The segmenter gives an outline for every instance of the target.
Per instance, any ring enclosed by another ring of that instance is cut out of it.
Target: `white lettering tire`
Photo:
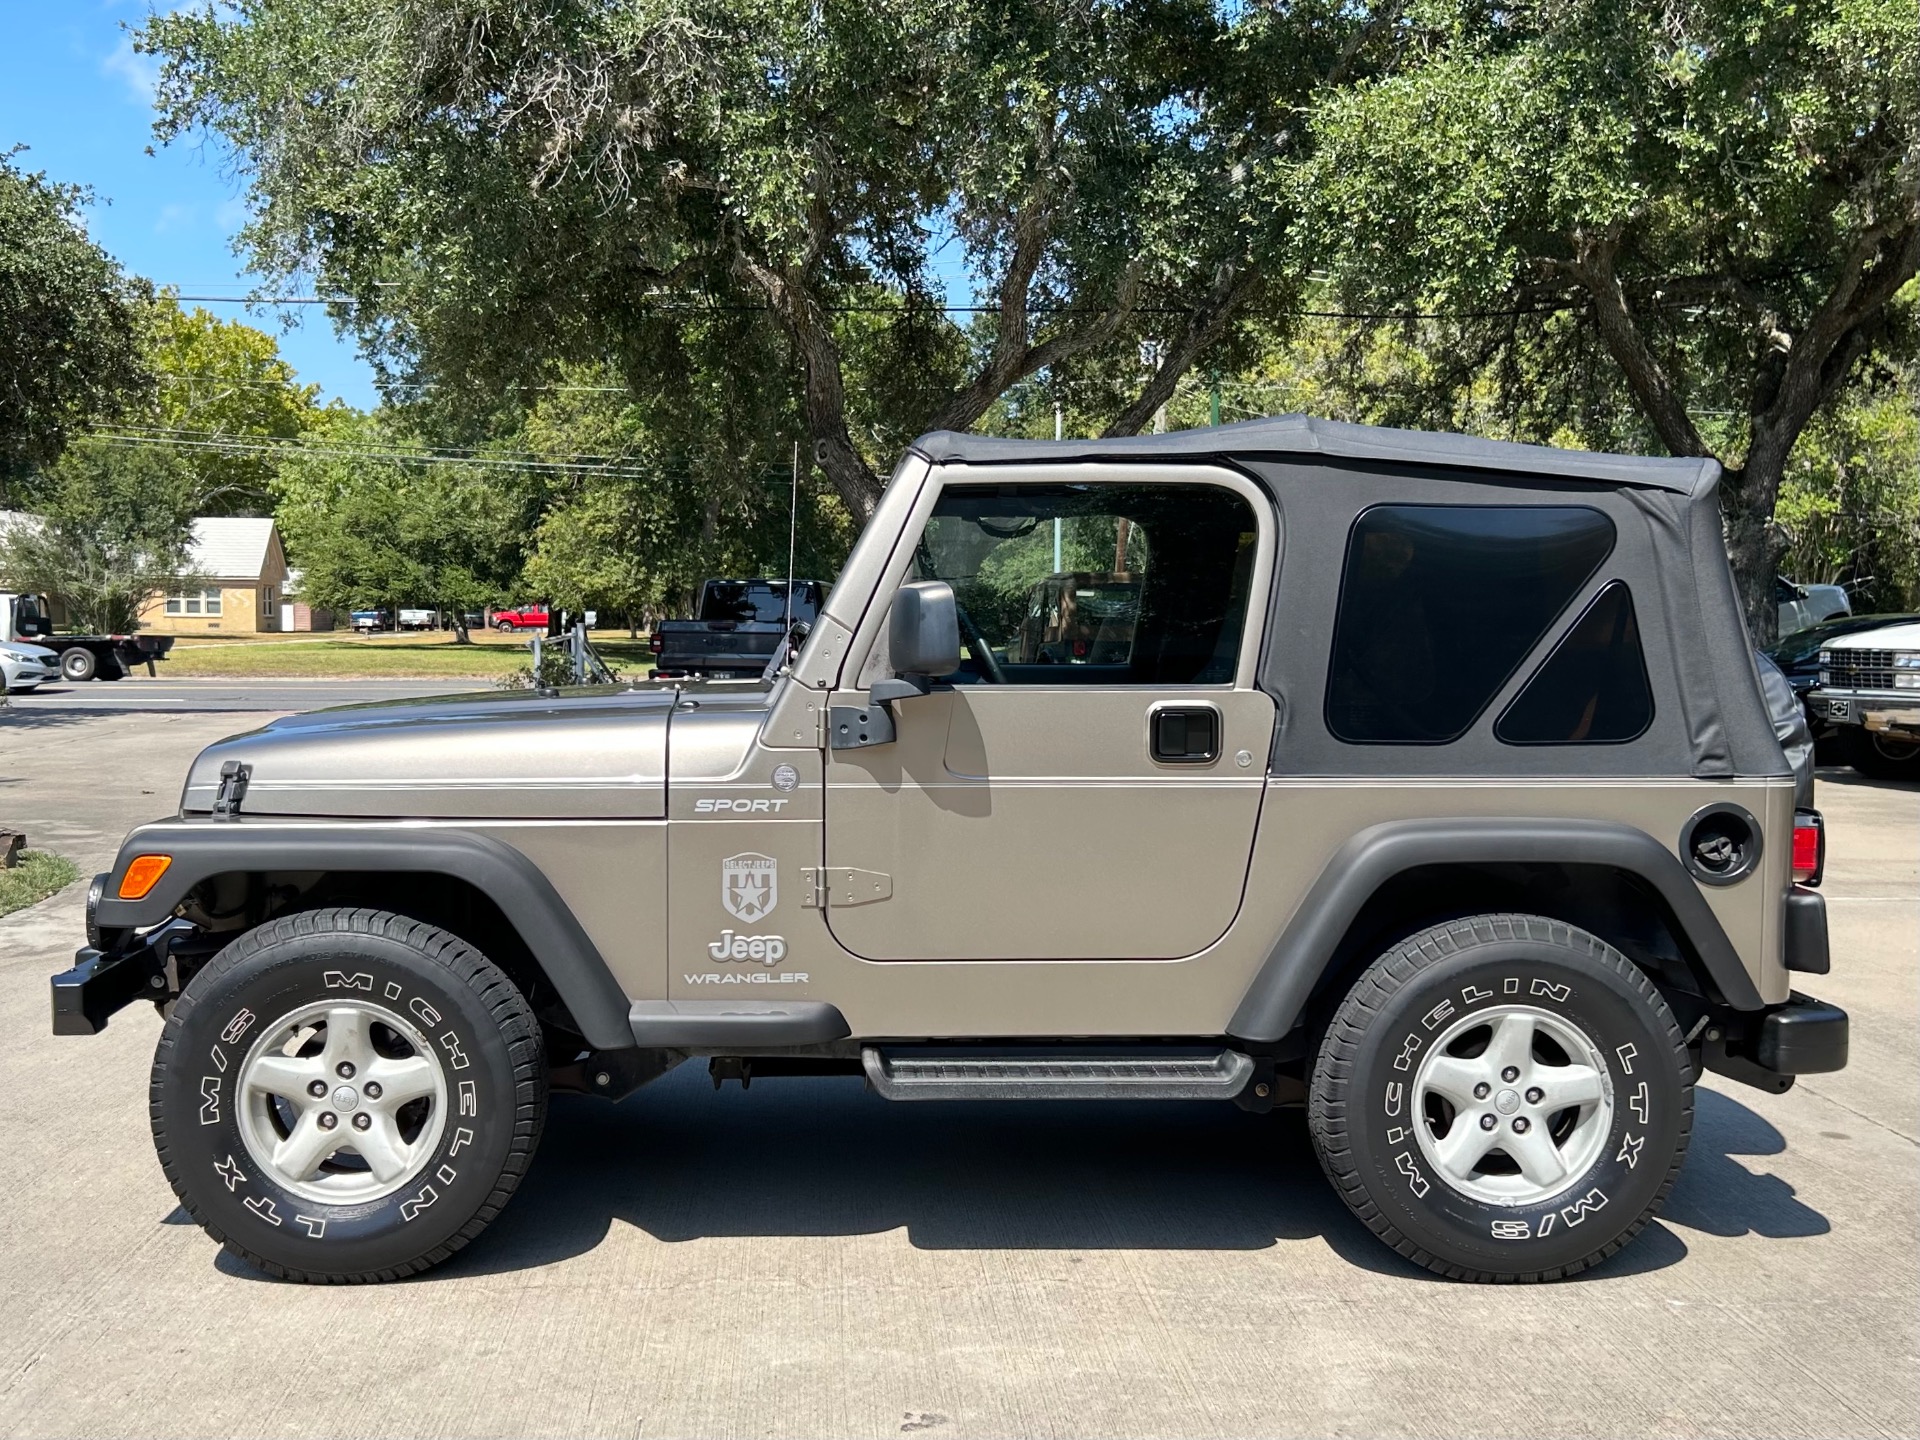
[[[366,909],[326,909],[281,917],[237,938],[195,975],[173,1008],[157,1047],[150,1084],[151,1125],[162,1167],[186,1212],[236,1256],[282,1279],[312,1282],[366,1282],[402,1278],[445,1260],[480,1233],[514,1193],[538,1143],[546,1112],[547,1078],[539,1027],[519,990],[479,952],[445,931],[397,915]]]
[[[1376,959],[1339,1004],[1320,1048],[1310,1084],[1308,1122],[1324,1170],[1360,1220],[1403,1257],[1450,1278],[1482,1282],[1543,1281],[1572,1275],[1619,1251],[1648,1223],[1676,1179],[1691,1134],[1693,1065],[1669,1006],[1642,970],[1599,938],[1557,921],[1526,915],[1482,915],[1426,930]]]

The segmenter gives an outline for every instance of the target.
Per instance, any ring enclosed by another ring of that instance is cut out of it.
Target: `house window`
[[[222,591],[216,587],[202,590],[173,595],[166,597],[165,613],[170,616],[219,616],[222,612]]]
[[[260,609],[263,614],[272,614],[276,604],[276,597],[275,586],[264,586],[260,592]]]

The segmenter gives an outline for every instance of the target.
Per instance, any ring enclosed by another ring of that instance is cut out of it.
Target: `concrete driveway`
[[[144,1088],[157,1017],[131,1009],[91,1041],[49,1036],[45,975],[67,964],[80,929],[80,888],[0,922],[0,1156],[1,1434],[857,1435],[1913,1435],[1920,1412],[1920,1087],[1917,1083],[1920,791],[1823,772],[1836,973],[1807,987],[1853,1012],[1854,1066],[1774,1098],[1709,1077],[1687,1168],[1660,1221],[1607,1267],[1560,1286],[1502,1289],[1453,1286],[1402,1264],[1352,1220],[1321,1179],[1299,1118],[1174,1105],[888,1106],[852,1080],[772,1080],[716,1093],[693,1065],[619,1106],[559,1098],[532,1178],[489,1234],[445,1267],[403,1285],[335,1290],[276,1284],[226,1259],[176,1208],[147,1140]],[[94,870],[130,824],[171,809],[188,756],[237,716],[38,716],[0,723],[0,817]]]

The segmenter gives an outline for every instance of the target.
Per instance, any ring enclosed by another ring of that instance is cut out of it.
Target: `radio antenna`
[[[797,502],[800,468],[800,441],[796,438],[793,444],[790,501],[789,545],[787,560],[785,592],[785,613],[781,644],[782,657],[790,654],[792,625],[794,572],[797,531]]]

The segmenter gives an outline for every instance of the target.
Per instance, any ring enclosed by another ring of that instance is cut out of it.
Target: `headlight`
[[[102,948],[102,937],[97,918],[98,905],[103,897],[109,876],[104,872],[95,875],[89,885],[86,896],[85,911],[85,926],[88,944],[95,949]]]
[[[1920,670],[1920,651],[1903,651],[1894,653],[1892,663],[1894,669]]]

